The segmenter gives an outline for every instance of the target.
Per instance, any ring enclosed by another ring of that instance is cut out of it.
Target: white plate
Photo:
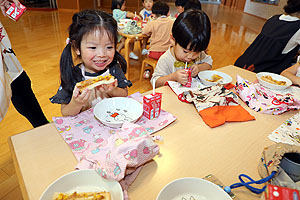
[[[225,191],[215,184],[206,180],[199,178],[188,177],[184,178],[178,179],[168,184],[161,190],[156,199],[157,200],[180,200],[184,199],[189,200],[193,197],[197,200],[232,200],[228,194]]]
[[[292,84],[291,80],[285,77],[274,73],[266,72],[261,72],[256,74],[258,80],[260,84],[268,88],[278,90],[282,90],[287,88],[292,85]],[[279,85],[270,83],[265,81],[260,78],[263,76],[271,76],[274,80],[281,81],[285,81],[286,83],[286,85]]]
[[[51,200],[53,196],[56,192],[70,193],[77,192],[98,192],[105,191],[110,192],[112,200],[123,200],[123,194],[122,189],[118,181],[112,180],[108,180],[101,177],[95,170],[91,169],[92,170],[77,170],[62,176],[55,181],[45,190],[39,200]]]
[[[135,100],[131,98],[123,97],[112,97],[114,98],[109,98],[101,100],[94,108],[94,116],[104,124],[110,127],[114,127],[116,128],[121,127],[124,122],[127,121],[132,122],[132,123],[136,122],[143,113],[143,108],[142,104]]]
[[[225,85],[232,82],[232,77],[225,73],[219,71],[213,70],[207,70],[203,71],[200,71],[198,74],[198,76],[200,80],[204,85],[209,86],[216,85],[218,83],[224,85]],[[224,78],[219,82],[212,82],[205,80],[207,79],[211,80],[211,79],[214,74],[216,74]]]

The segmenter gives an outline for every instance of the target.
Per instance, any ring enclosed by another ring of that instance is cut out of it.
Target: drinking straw
[[[152,83],[153,87],[153,95],[155,95],[155,79],[153,79],[153,85]]]
[[[187,61],[185,64],[185,68],[183,69],[187,69]]]

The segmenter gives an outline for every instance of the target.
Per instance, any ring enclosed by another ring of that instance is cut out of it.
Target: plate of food
[[[270,89],[281,90],[285,89],[292,85],[292,84],[291,80],[285,77],[274,73],[266,72],[260,72],[256,74],[258,81],[260,84]]]
[[[112,200],[123,200],[123,194],[122,189],[118,181],[112,180],[108,180],[101,177],[96,171],[92,169],[88,170],[77,170],[64,175],[53,182],[43,193],[40,198],[40,200],[51,200],[74,199],[83,199],[85,196],[85,199],[92,199],[95,197],[97,197],[93,199]]]
[[[200,71],[198,74],[198,76],[200,80],[203,84],[207,86],[211,86],[219,84],[225,85],[232,82],[232,77],[225,73],[219,71],[213,70],[206,70],[204,71]]]
[[[114,127],[117,128],[122,126],[125,121],[131,122],[133,123],[137,121],[141,116],[143,113],[143,105],[137,101],[131,98],[125,97],[112,97],[114,98],[110,98],[104,99],[97,103],[94,108],[94,116],[101,122],[105,125],[110,127]]]
[[[230,196],[222,189],[217,185],[209,181],[200,178],[188,177],[184,177],[186,178],[181,178],[173,181],[167,184],[159,193],[156,199],[157,200],[185,200],[183,199],[190,200],[199,200],[197,199],[206,200],[232,200]]]

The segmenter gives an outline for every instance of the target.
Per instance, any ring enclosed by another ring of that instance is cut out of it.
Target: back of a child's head
[[[111,10],[117,9],[121,9],[122,5],[123,5],[125,0],[112,0],[112,3]]]
[[[164,15],[166,16],[169,12],[169,5],[167,3],[160,1],[158,1],[154,3],[152,7],[152,13],[159,17],[160,16]]]
[[[202,8],[200,0],[188,0],[185,5],[184,8],[185,11],[190,9],[201,10],[202,10]]]
[[[79,72],[74,70],[74,66],[72,52],[79,50],[81,55],[81,43],[84,37],[85,37],[89,34],[93,34],[100,33],[99,35],[107,34],[110,39],[115,47],[118,40],[117,22],[113,19],[112,15],[100,10],[84,10],[74,14],[72,18],[72,24],[68,27],[69,35],[69,42],[64,49],[60,61],[60,65],[62,85],[67,89],[71,90],[70,86],[70,82],[79,81],[80,77]],[[114,59],[119,59],[120,56],[117,52]],[[123,68],[124,66],[123,60],[120,63]],[[80,59],[81,57],[79,54],[78,56]],[[126,60],[125,65],[126,67]]]
[[[179,15],[176,19],[173,25],[172,30],[172,34],[175,40],[175,43],[186,49],[197,52],[203,51],[207,49],[210,40],[211,32],[211,26],[209,18],[205,12],[198,10],[187,10]]]
[[[188,0],[176,0],[175,2],[175,6],[179,6],[184,7],[185,5]]]
[[[285,4],[284,9],[287,14],[291,14],[295,13],[300,12],[300,0],[288,0],[286,6]]]

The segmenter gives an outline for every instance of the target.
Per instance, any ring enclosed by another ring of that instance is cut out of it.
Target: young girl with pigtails
[[[116,50],[116,46],[118,39],[117,23],[109,13],[97,10],[85,10],[73,15],[72,22],[69,28],[69,37],[68,42],[62,53],[60,61],[60,68],[61,84],[55,96],[49,99],[51,102],[61,104],[61,112],[63,116],[72,116],[92,107],[103,98],[122,96],[124,97],[128,95],[127,87],[129,87],[133,84],[125,78],[126,68],[126,61]],[[96,77],[100,75],[105,76],[110,75],[114,76],[116,80],[115,84],[107,85],[101,85],[93,89],[84,89],[82,92],[75,86],[77,82]],[[75,55],[80,59],[81,63],[75,66],[73,56],[71,55]]]

